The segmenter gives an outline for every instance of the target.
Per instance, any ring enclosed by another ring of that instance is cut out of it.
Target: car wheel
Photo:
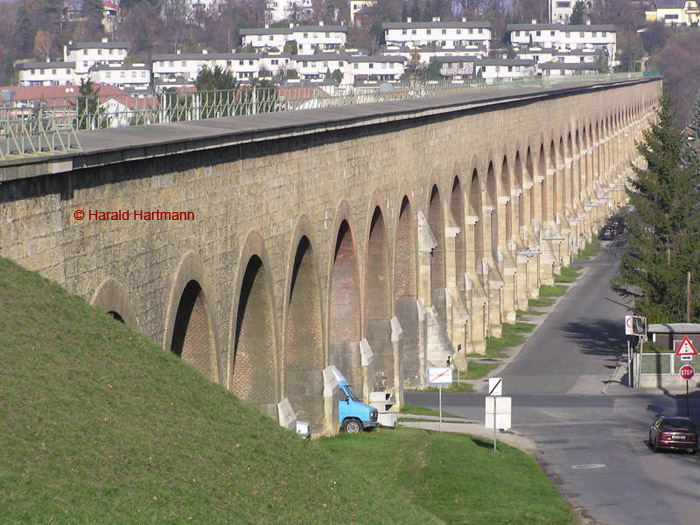
[[[343,423],[342,428],[345,432],[352,433],[357,433],[361,432],[363,427],[361,422],[355,418],[346,419]]]

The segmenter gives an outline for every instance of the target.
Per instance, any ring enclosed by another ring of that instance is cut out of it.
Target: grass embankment
[[[0,258],[0,522],[147,523],[181,522],[216,523],[411,523],[470,522],[474,523],[546,521],[572,522],[561,497],[530,457],[505,447],[495,456],[464,436],[440,436],[408,429],[317,442],[300,439],[224,389],[211,383],[172,354],[44,279]],[[483,481],[486,476],[507,490],[499,492]],[[355,446],[368,447],[359,458]],[[490,512],[499,519],[485,517]]]
[[[534,458],[500,443],[499,452],[494,455],[490,443],[469,436],[445,433],[415,432],[408,429],[399,428],[391,431],[383,430],[357,436],[343,435],[320,442],[321,448],[339,457],[348,467],[360,467],[372,477],[394,486],[394,501],[422,502],[432,514],[449,523],[521,523],[525,524],[548,523],[574,523],[573,514],[561,495],[542,472]]]

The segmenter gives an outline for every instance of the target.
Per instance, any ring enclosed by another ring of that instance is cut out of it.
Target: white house
[[[538,64],[538,68],[541,73],[542,77],[557,77],[578,75],[576,76],[585,75],[596,74],[600,72],[600,66],[596,63],[574,63],[553,62],[549,63]]]
[[[15,68],[18,72],[20,86],[59,86],[70,85],[76,83],[75,76],[75,62],[40,62],[29,61],[16,64]]]
[[[386,56],[403,56],[406,60],[406,64],[414,62],[424,66],[428,65],[433,58],[440,57],[460,57],[483,58],[487,57],[487,49],[481,45],[465,46],[457,46],[453,48],[444,48],[432,45],[418,48],[398,47],[386,47],[381,53]]]
[[[121,64],[127,57],[130,47],[129,42],[110,42],[104,37],[101,42],[89,42],[75,43],[71,42],[64,47],[64,62],[75,62],[75,74],[79,77],[85,77],[91,67],[97,64],[107,64],[114,63]]]
[[[313,9],[312,0],[267,0],[265,4],[265,20],[269,23],[282,21],[293,17],[299,19],[306,19],[311,13]]]
[[[288,28],[273,28],[267,27],[256,29],[240,29],[243,47],[250,46],[257,51],[262,51],[275,49],[282,51],[287,42],[295,41],[298,49],[298,54],[312,54],[315,50],[326,51],[338,50],[346,45],[347,39],[347,27],[340,25],[333,25],[325,26],[322,22],[317,26],[295,26],[292,22]]]
[[[667,25],[671,26],[682,25],[697,25],[700,21],[700,8],[697,0],[656,0],[653,5],[654,9],[645,12],[646,20],[651,22],[656,21],[662,21]]]
[[[315,81],[320,81],[324,80],[327,73],[332,73],[338,69],[342,74],[345,80],[345,71],[350,57],[344,53],[317,53],[312,55],[298,55],[293,58],[291,67],[296,70],[302,80]]]
[[[482,59],[474,61],[474,75],[482,78],[488,85],[497,81],[501,82],[530,77],[534,77],[537,73],[537,67],[535,61],[531,60],[511,59]]]
[[[100,84],[113,85],[119,87],[137,90],[144,90],[148,89],[151,83],[151,71],[150,67],[143,63],[135,63],[130,65],[122,64],[97,64],[90,69],[89,76],[92,81]]]
[[[507,29],[510,34],[511,44],[520,49],[526,47],[553,48],[560,51],[565,50],[590,49],[602,51],[607,55],[610,67],[615,64],[616,42],[616,28],[612,25],[594,25],[590,24],[580,25],[545,24],[531,23],[533,24],[508,24]]]
[[[385,39],[387,46],[391,46],[411,48],[418,48],[426,46],[436,46],[444,48],[453,48],[461,46],[480,46],[486,48],[487,54],[490,45],[491,35],[491,22],[467,22],[465,17],[461,21],[443,22],[437,17],[431,22],[412,22],[410,16],[405,23],[386,23],[382,24],[385,34]]]
[[[203,66],[213,69],[217,66],[232,72],[236,80],[243,81],[258,78],[262,72],[264,76],[268,76],[284,74],[290,67],[290,57],[289,53],[275,54],[245,53],[209,53],[205,52],[198,54],[181,53],[169,54],[152,54],[152,64],[153,78],[161,83],[179,78],[183,78],[190,82],[194,82]]]
[[[358,55],[356,56],[350,56],[348,64],[346,68],[347,80],[344,76],[344,83],[353,83],[359,81],[387,81],[394,82],[399,81],[405,70],[405,66],[406,58],[398,56],[366,56]]]
[[[569,23],[574,7],[578,0],[549,0],[549,19],[550,23],[560,23],[564,24]],[[583,0],[586,14],[589,13],[592,6],[592,0]]]

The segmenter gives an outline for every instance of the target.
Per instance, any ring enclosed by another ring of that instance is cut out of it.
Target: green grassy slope
[[[391,488],[321,449],[316,442],[302,440],[198,374],[179,359],[36,274],[24,271],[9,261],[0,258],[0,493],[0,521],[123,523],[131,522],[266,523],[435,523],[440,519],[409,501],[397,501]]]

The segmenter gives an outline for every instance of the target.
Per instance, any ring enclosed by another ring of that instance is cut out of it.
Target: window
[[[369,69],[373,69],[374,68],[374,64],[373,63],[369,63],[368,66]]]
[[[134,78],[138,77],[137,76],[137,72],[136,71],[132,71],[131,73],[131,77]]]
[[[330,33],[328,32],[326,32],[325,35],[326,38],[329,38],[330,37]]]
[[[359,64],[355,63],[354,65],[353,63],[353,68],[357,70],[358,68],[359,70]]]
[[[308,33],[304,33],[303,36],[304,38],[308,38]]]
[[[551,31],[550,32],[550,36],[555,36],[555,31],[553,30]]]
[[[461,29],[458,28],[456,31],[457,34],[460,35],[461,35]]]
[[[142,71],[141,73],[141,77],[144,78],[148,77],[147,76],[146,71]]]
[[[339,62],[339,66],[340,68],[344,67],[344,62],[342,61]]]
[[[303,61],[302,63],[303,67],[308,67],[308,61]]]
[[[585,34],[582,30],[579,34],[579,35],[582,39],[585,35]]]
[[[253,60],[249,60],[248,64],[251,66],[254,65],[254,61]]]
[[[405,29],[402,30],[402,35],[407,35],[407,30]]]
[[[111,72],[107,71],[105,75],[106,75],[106,78],[111,78]]]
[[[442,35],[446,35],[446,29],[442,29]]]
[[[244,65],[244,61],[243,60],[239,60],[239,65],[242,66]]]
[[[122,71],[120,73],[120,78],[124,78],[125,77],[125,73],[126,72]]]
[[[541,36],[541,31],[539,30],[536,31],[536,36],[539,36],[537,37]]]
[[[604,31],[602,32],[601,33],[601,37],[605,38],[606,36],[606,32]]]
[[[431,35],[431,29],[427,29],[426,32],[427,35]]]
[[[595,38],[597,37],[597,32],[594,31],[592,34],[592,37]]]
[[[272,65],[278,65],[278,61],[279,62],[277,59],[273,59],[271,62]]]
[[[416,29],[412,29],[412,33],[410,34],[415,35],[417,34]]]
[[[268,39],[269,41],[273,41],[274,38],[273,35],[270,35]]]
[[[327,69],[328,65],[328,61],[323,61],[323,67],[326,67]]]
[[[55,75],[56,75],[57,71],[56,69],[52,69],[52,74]]]
[[[98,56],[101,56],[102,54],[102,49],[98,49],[97,52]]]
[[[169,61],[169,64],[167,64],[171,67],[174,67],[174,63],[173,61]]]
[[[186,61],[182,61],[181,64],[182,67],[186,67]]]

